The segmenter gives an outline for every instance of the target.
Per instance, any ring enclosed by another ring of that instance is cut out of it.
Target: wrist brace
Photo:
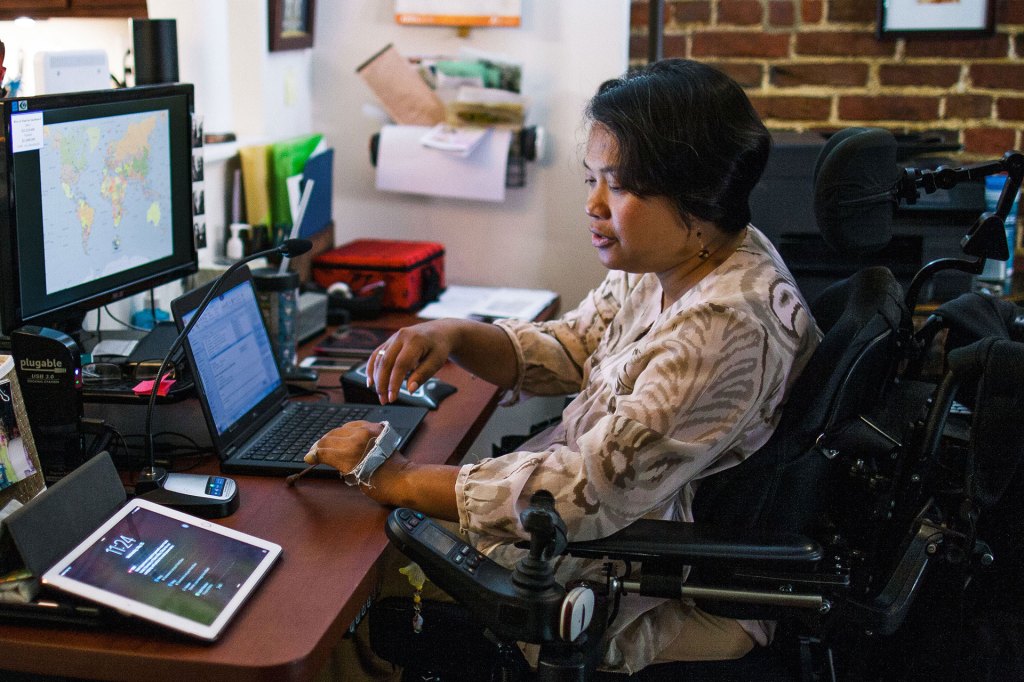
[[[370,445],[362,460],[350,471],[346,473],[341,473],[341,478],[346,484],[353,486],[361,484],[369,486],[369,481],[374,472],[395,452],[401,439],[400,435],[385,420],[384,429]]]

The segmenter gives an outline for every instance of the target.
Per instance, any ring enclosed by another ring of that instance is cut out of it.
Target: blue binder
[[[314,185],[305,212],[298,237],[307,239],[329,226],[332,221],[333,171],[334,149],[330,148],[321,153],[311,156],[307,161],[304,167],[302,181],[304,185],[307,180],[314,180]]]

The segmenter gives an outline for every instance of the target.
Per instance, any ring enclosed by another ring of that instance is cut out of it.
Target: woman
[[[490,325],[466,320],[434,320],[398,331],[374,353],[367,370],[382,402],[391,402],[405,377],[413,391],[450,358],[481,377],[517,394],[578,394],[566,408],[560,425],[510,454],[463,467],[418,465],[396,453],[359,489],[382,504],[412,507],[433,516],[457,522],[478,548],[509,567],[521,556],[511,543],[525,536],[517,517],[537,489],[552,491],[572,541],[604,537],[641,518],[692,520],[691,503],[700,479],[743,461],[771,436],[788,388],[817,345],[819,335],[796,286],[772,245],[749,223],[748,195],[762,173],[770,148],[770,137],[739,85],[717,70],[689,60],[665,60],[602,85],[587,109],[590,130],[583,163],[590,242],[609,272],[603,283],[561,319],[540,324],[509,320]],[[606,635],[604,668],[631,673],[657,661],[735,659],[770,640],[770,624],[715,618],[683,602],[629,597]],[[309,457],[349,473],[383,427],[360,421],[325,434]],[[600,562],[566,558],[557,564],[559,581],[600,576]]]

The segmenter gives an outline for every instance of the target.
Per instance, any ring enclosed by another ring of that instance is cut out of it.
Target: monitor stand
[[[129,362],[161,361],[165,356],[179,334],[175,322],[163,321],[158,323],[141,338],[128,358]]]

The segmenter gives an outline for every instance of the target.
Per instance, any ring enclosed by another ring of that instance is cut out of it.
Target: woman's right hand
[[[400,329],[372,353],[367,365],[368,387],[374,387],[381,404],[391,403],[397,398],[402,381],[407,381],[407,389],[412,393],[442,367],[455,347],[458,332],[456,320],[433,320]]]

